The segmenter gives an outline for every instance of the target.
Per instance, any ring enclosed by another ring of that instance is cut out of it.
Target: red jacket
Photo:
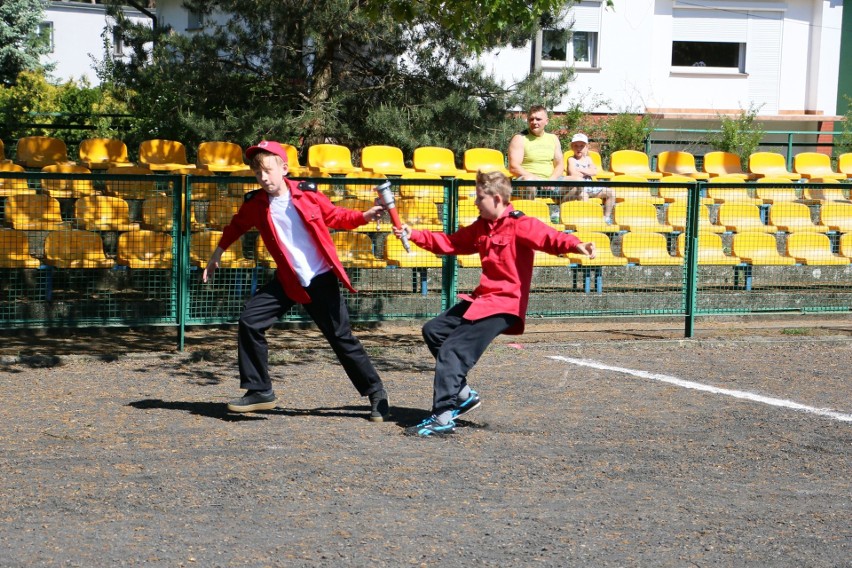
[[[482,218],[450,235],[422,230],[413,230],[410,239],[417,245],[436,254],[450,254],[459,255],[479,253],[482,263],[482,273],[479,284],[471,295],[460,295],[461,299],[473,302],[464,317],[469,320],[476,320],[501,313],[517,315],[520,319],[519,324],[511,327],[504,333],[518,335],[523,333],[533,268],[534,252],[539,250],[555,255],[578,251],[574,248],[582,242],[573,235],[559,232],[534,218],[525,216],[509,204],[501,217],[493,221],[488,221]]]
[[[317,191],[315,183],[286,180],[290,192],[292,203],[302,218],[317,247],[342,283],[351,291],[355,292],[339,259],[328,228],[351,230],[367,223],[362,212],[334,206],[325,195]],[[218,246],[224,250],[251,228],[257,227],[266,246],[277,265],[276,274],[288,297],[301,304],[311,303],[310,297],[300,283],[291,263],[290,258],[279,239],[271,218],[269,195],[260,189],[246,194],[244,203],[224,231]]]

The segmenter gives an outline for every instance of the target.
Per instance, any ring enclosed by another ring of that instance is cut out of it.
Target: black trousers
[[[383,389],[383,384],[362,345],[352,334],[348,312],[339,289],[338,279],[333,272],[327,272],[315,277],[306,289],[313,302],[303,305],[329,343],[348,376],[362,397]],[[249,390],[266,390],[272,388],[268,367],[268,344],[264,333],[296,303],[286,295],[278,279],[274,278],[246,303],[239,320],[238,343],[238,358],[241,388]]]
[[[518,321],[518,316],[507,314],[498,314],[474,321],[468,320],[463,317],[472,303],[463,301],[423,325],[422,333],[425,341],[436,361],[432,413],[439,414],[454,407],[457,403],[457,396],[467,383],[467,374],[476,363],[494,339]]]

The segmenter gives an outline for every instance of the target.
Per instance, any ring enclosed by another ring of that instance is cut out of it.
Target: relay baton
[[[402,225],[395,203],[394,195],[390,189],[391,185],[390,181],[386,181],[375,188],[379,198],[380,203],[385,210],[389,212],[393,226],[398,229],[402,229]],[[403,245],[407,253],[411,252],[407,233],[403,232],[400,238]]]

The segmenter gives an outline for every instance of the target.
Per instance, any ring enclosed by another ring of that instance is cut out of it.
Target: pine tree
[[[43,19],[48,0],[3,0],[0,4],[0,84],[6,86],[13,85],[21,71],[28,71],[48,70],[40,61],[40,57],[50,52],[50,44],[39,33],[39,26]]]

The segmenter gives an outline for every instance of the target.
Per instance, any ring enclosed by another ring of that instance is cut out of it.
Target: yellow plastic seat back
[[[442,258],[434,254],[419,247],[413,243],[409,243],[411,251],[410,253],[406,252],[402,244],[401,240],[393,236],[389,236],[385,243],[384,258],[388,265],[397,266],[401,268],[440,268],[444,265]]]
[[[348,183],[344,186],[345,195],[358,199],[368,201],[373,201],[379,196],[374,188],[381,182],[371,181]],[[350,172],[345,175],[345,179],[350,180],[354,180],[367,179],[372,180],[379,179],[381,180],[386,179],[386,175],[370,172],[358,171],[360,172]]]
[[[664,235],[653,232],[627,232],[622,237],[622,256],[632,263],[643,265],[679,265],[683,263],[683,259],[669,254],[667,241]]]
[[[801,174],[802,177],[810,179],[814,178],[829,179],[846,179],[846,174],[836,172],[831,169],[831,160],[828,155],[816,152],[802,152],[795,155],[793,159],[793,168],[794,172]]]
[[[720,151],[707,152],[703,157],[703,170],[710,175],[711,179],[720,176],[730,176],[744,181],[749,180],[756,179],[756,176],[743,170],[741,160],[739,156],[732,153]]]
[[[687,217],[687,202],[679,201],[669,205],[666,212],[666,219],[668,224],[678,231],[686,231]],[[722,226],[712,224],[709,215],[709,210],[705,205],[699,205],[699,231],[703,232],[718,233],[724,233],[726,229]]]
[[[37,268],[42,264],[39,260],[30,255],[28,238],[25,232],[12,229],[0,229],[0,268]]]
[[[58,268],[67,269],[85,269],[110,268],[114,265],[114,261],[105,255],[102,240],[99,234],[89,231],[73,229],[50,232],[45,241],[45,264]]]
[[[627,201],[616,205],[614,212],[614,220],[620,225],[622,229],[634,232],[672,232],[673,228],[669,223],[659,223],[657,209],[653,204],[640,201]]]
[[[795,259],[798,263],[810,265],[849,265],[850,259],[844,256],[838,256],[832,252],[830,239],[827,235],[810,232],[789,234],[786,240],[786,249],[787,255]]]
[[[596,250],[596,255],[594,259],[578,253],[568,253],[567,258],[574,263],[584,266],[625,266],[628,262],[627,258],[613,255],[610,238],[605,233],[597,232],[580,231],[573,233],[581,242],[590,242],[594,243]]]
[[[190,261],[192,265],[201,268],[206,268],[210,258],[217,247],[222,235],[222,231],[204,231],[192,233],[190,247]],[[237,239],[223,254],[219,264],[220,268],[237,269],[254,268],[254,261],[244,258],[241,239]]]
[[[9,177],[5,178],[0,178],[0,198],[13,195],[30,194],[34,194],[35,190],[30,188],[27,179],[23,177]],[[17,173],[25,173],[25,168],[9,161],[0,163],[0,172]]]
[[[385,268],[386,262],[375,257],[372,251],[372,242],[368,236],[364,234],[354,233],[347,231],[340,231],[332,234],[332,239],[336,249],[338,257],[344,267],[351,268]]]
[[[155,181],[139,180],[128,180],[111,178],[104,181],[106,194],[127,199],[145,199],[157,194]],[[152,172],[146,168],[134,166],[127,167],[117,167],[107,169],[105,173],[111,176],[151,176]]]
[[[130,222],[129,217],[129,207],[126,201],[118,197],[98,195],[79,198],[75,203],[75,215],[79,226],[88,231],[133,231],[139,229],[139,224]]]
[[[223,230],[231,221],[233,217],[238,211],[244,201],[242,198],[234,197],[218,197],[210,202],[207,212],[207,218],[206,223],[208,227],[218,230]]]
[[[308,147],[308,166],[318,171],[333,174],[346,174],[352,172],[360,172],[362,169],[353,165],[352,160],[351,151],[347,147],[336,144],[316,144]]]
[[[725,254],[721,236],[717,234],[702,231],[698,233],[698,246],[697,250],[698,258],[698,264],[703,265],[727,265],[731,266],[740,264],[741,260],[738,257]],[[677,241],[678,256],[685,257],[685,234],[680,234]]]
[[[72,175],[77,174],[89,175],[92,172],[86,167],[70,164],[55,164],[43,167],[41,172],[55,174],[71,174],[68,178],[48,179],[44,178],[40,180],[41,186],[44,193],[56,198],[76,198],[96,194],[92,179],[75,179]]]
[[[755,152],[750,155],[749,160],[749,171],[759,177],[782,177],[794,180],[799,180],[802,176],[797,173],[786,170],[786,159],[782,154],[774,152]]]
[[[603,180],[610,179],[616,174],[603,168],[601,156],[599,152],[593,150],[589,150],[588,154],[593,163],[597,167],[598,173],[592,178],[595,180]],[[567,170],[567,156],[564,156],[564,162],[566,165],[566,172]],[[564,154],[569,154],[569,150]]]
[[[246,193],[256,190],[261,189],[260,184],[255,182],[229,182],[227,184],[227,191],[230,196],[241,197]],[[254,172],[250,169],[246,169],[242,170],[238,170],[230,173],[230,177],[242,177],[255,178]]]
[[[363,148],[361,154],[361,167],[365,170],[379,174],[390,175],[401,175],[415,172],[414,168],[410,168],[405,165],[402,151],[399,147],[384,145],[371,145]]]
[[[171,269],[173,260],[173,243],[172,238],[169,234],[157,231],[140,230],[122,233],[118,238],[116,264],[127,266],[132,269]]]
[[[718,187],[719,185],[730,184],[744,184],[744,181],[733,176],[720,176],[712,178],[706,188],[706,195],[716,203],[720,204],[727,203],[749,204],[756,205],[764,204],[762,200],[753,196],[749,193],[750,188],[746,187]]]
[[[561,231],[565,229],[563,223],[552,223],[549,206],[545,201],[537,199],[528,200],[516,199],[511,202],[516,210],[521,211],[526,215],[535,218],[549,226]]]
[[[699,172],[696,167],[694,157],[691,153],[683,151],[662,151],[657,158],[657,171],[661,173],[687,176],[696,179],[704,180],[709,179],[710,175],[705,172]]]
[[[92,170],[107,170],[111,168],[124,167],[128,167],[133,165],[128,156],[128,150],[126,144],[122,141],[118,139],[108,138],[92,138],[81,141],[78,151],[79,159],[78,164]]]
[[[396,203],[402,223],[409,225],[413,229],[423,229],[435,231],[443,231],[443,221],[439,216],[436,204],[431,201],[406,198],[397,200]]]
[[[5,146],[2,140],[0,140],[0,164],[12,163],[12,161],[11,160],[6,158],[5,153]]]
[[[769,204],[780,202],[792,202],[799,199],[798,191],[796,187],[792,185],[790,180],[784,178],[770,177],[759,178],[755,191],[756,198],[761,199],[764,203]]]
[[[151,230],[167,232],[172,232],[174,227],[174,209],[173,204],[174,198],[169,195],[157,195],[143,200],[142,211],[142,228]],[[194,213],[194,211],[190,210],[190,221],[192,230],[199,230],[204,226],[197,222]],[[184,205],[183,199],[181,200],[182,207]]]
[[[464,169],[468,172],[477,172],[481,169],[488,171],[499,171],[508,177],[512,177],[505,164],[506,161],[503,153],[498,150],[489,148],[472,148],[465,151],[463,157],[463,163]]]
[[[600,204],[590,201],[568,201],[560,204],[560,221],[566,229],[570,229],[574,231],[610,233],[617,232],[621,229],[618,224],[608,224],[604,221],[603,214],[603,210]]]
[[[450,148],[429,146],[415,148],[413,155],[413,163],[414,167],[417,171],[431,173],[446,177],[458,176],[466,171],[457,168],[455,162],[455,156]]]
[[[8,225],[15,229],[37,231],[46,231],[61,230],[67,226],[62,219],[59,201],[45,194],[36,194],[32,195],[13,195],[6,198],[5,211],[5,218]]]
[[[755,265],[792,265],[796,262],[793,258],[778,253],[776,237],[767,233],[747,231],[735,234],[732,241],[732,254],[738,256],[745,262]]]
[[[739,232],[758,232],[773,233],[777,232],[777,227],[763,223],[760,214],[760,210],[756,205],[740,203],[723,203],[718,210],[718,224],[725,227],[728,231]]]
[[[848,178],[852,178],[852,152],[841,154],[838,158],[838,172],[845,174]]]
[[[71,163],[67,154],[67,147],[64,141],[58,138],[43,136],[30,136],[21,138],[18,140],[16,148],[16,163],[28,169],[40,169],[46,166],[58,164],[66,164]]]
[[[194,167],[194,164],[188,163],[185,145],[178,141],[162,139],[151,139],[140,142],[139,153],[139,163],[144,165],[154,171],[171,171],[183,168]]]
[[[648,156],[643,152],[632,150],[619,150],[612,153],[610,157],[610,168],[616,175],[620,174],[633,175],[645,178],[647,180],[657,180],[662,178],[663,174],[651,170],[649,164],[650,162]]]
[[[198,148],[197,157],[197,164],[198,168],[208,170],[215,172],[229,172],[243,170],[248,167],[243,160],[243,150],[239,145],[231,142],[219,141],[207,141],[201,143]]]
[[[440,175],[421,172],[409,172],[400,175],[400,196],[406,198],[411,198],[438,203],[444,203],[444,198],[445,188],[443,184],[420,184],[413,181],[416,180],[442,180]]]
[[[664,198],[652,195],[650,186],[614,186],[613,189],[617,202],[628,201],[639,201],[654,204],[660,204],[664,203]],[[621,183],[627,183],[648,184],[647,179],[637,175],[630,175],[621,174],[613,176],[610,181]]]
[[[844,203],[825,203],[820,208],[820,218],[821,224],[826,226],[831,230],[843,233],[852,232],[852,204]]]
[[[841,235],[839,242],[839,253],[844,256],[848,258],[852,259],[852,232]]]
[[[821,224],[814,224],[812,221],[810,208],[805,204],[790,202],[780,202],[772,205],[769,209],[768,219],[770,224],[774,225],[780,230],[788,233],[805,231],[808,232],[819,232],[823,233],[828,231],[828,227]]]

